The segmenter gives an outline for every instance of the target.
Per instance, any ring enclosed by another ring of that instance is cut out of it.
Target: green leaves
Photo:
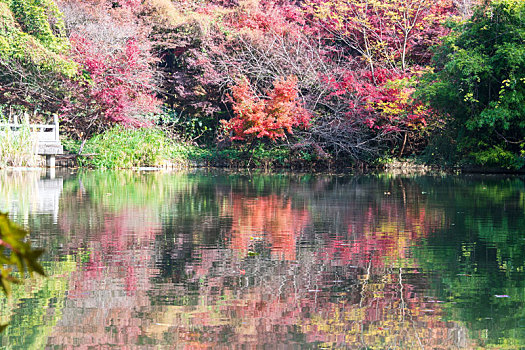
[[[38,259],[44,250],[31,248],[30,243],[25,241],[28,232],[12,222],[5,213],[0,213],[0,286],[6,295],[11,295],[11,284],[20,284],[21,280],[13,275],[12,267],[16,266],[19,274],[22,279],[27,271],[32,278],[34,272],[45,277],[45,273],[42,267],[38,262]],[[8,325],[0,325],[0,332],[2,332]]]
[[[117,126],[101,134],[95,136],[86,143],[85,152],[97,154],[94,158],[86,160],[87,165],[97,168],[113,169],[152,166],[162,166],[170,160],[170,152],[173,142],[160,130],[153,128],[144,128],[134,129]]]
[[[65,27],[61,13],[53,0],[11,0],[11,8],[18,22],[25,32],[33,36],[45,46],[57,53],[63,51],[68,48],[69,44],[65,34]]]
[[[523,165],[521,150],[519,145],[525,141],[525,70],[525,2],[512,0],[497,0],[478,8],[470,20],[456,25],[454,30],[437,50],[434,63],[436,72],[432,76],[428,75],[418,94],[441,114],[451,117],[449,127],[458,143],[458,149],[465,159],[477,164],[517,168]]]
[[[59,55],[69,49],[69,41],[65,34],[65,27],[62,16],[55,3],[51,0],[13,0],[8,4],[0,2],[0,59],[7,61],[14,59],[26,64],[33,64],[50,71],[56,71],[69,75],[76,71],[76,66]]]
[[[43,252],[43,250],[32,248],[29,242],[23,241],[29,233],[9,220],[8,215],[0,212],[0,286],[8,296],[10,292],[12,283],[22,283],[19,279],[14,277],[12,273],[12,266],[16,266],[22,278],[26,272],[31,276],[35,273],[45,276],[45,273],[42,267],[38,262],[38,259]]]

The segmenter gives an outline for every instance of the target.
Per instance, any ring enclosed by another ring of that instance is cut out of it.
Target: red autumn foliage
[[[71,38],[73,58],[79,64],[82,69],[77,79],[70,82],[71,96],[66,102],[62,111],[64,119],[70,124],[81,128],[76,129],[86,137],[115,123],[133,127],[137,127],[149,125],[148,121],[139,117],[141,114],[155,112],[158,102],[153,94],[154,88],[147,62],[141,58],[139,49],[135,41],[129,40],[123,50],[113,55],[106,55],[98,49],[96,43],[79,35],[73,35]]]
[[[388,133],[406,131],[416,131],[427,126],[427,118],[432,117],[432,111],[419,103],[415,102],[411,97],[414,91],[413,82],[414,74],[399,74],[394,71],[385,69],[376,69],[373,73],[367,69],[360,72],[350,71],[343,72],[338,80],[333,77],[325,77],[324,81],[332,88],[332,92],[328,95],[327,99],[336,98],[346,100],[348,107],[347,118],[360,118],[370,129],[378,130]]]
[[[323,44],[329,54],[327,58],[333,67],[334,57],[348,63],[332,71],[322,72],[323,80],[330,92],[325,98],[327,104],[333,106],[347,106],[339,109],[339,118],[335,118],[340,125],[345,125],[344,120],[369,133],[368,139],[375,138],[378,150],[389,147],[393,150],[397,147],[400,156],[406,151],[416,151],[424,142],[424,130],[432,121],[434,114],[430,109],[414,100],[412,95],[423,66],[428,64],[432,55],[430,47],[438,42],[449,30],[443,24],[446,19],[455,14],[455,10],[450,1],[442,0],[431,2],[420,0],[399,0],[377,1],[353,0],[344,3],[330,0],[312,0],[303,7],[309,17],[311,29],[325,39]],[[327,126],[328,134],[338,135],[337,130]],[[334,125],[332,117],[327,124]]]
[[[78,64],[79,72],[76,78],[66,82],[69,94],[62,107],[62,118],[66,127],[80,139],[84,140],[116,124],[132,127],[150,126],[150,121],[145,118],[147,114],[156,112],[160,103],[155,96],[156,88],[154,77],[154,59],[150,52],[151,47],[146,38],[149,29],[137,17],[139,1],[97,1],[79,2],[75,0],[67,0],[61,5],[66,14],[66,21],[71,28],[70,40],[71,44],[70,58]]]
[[[359,56],[361,60],[373,72],[376,67],[380,67],[405,72],[414,64],[425,64],[429,60],[428,48],[437,42],[438,38],[447,33],[447,29],[441,24],[455,12],[450,0],[427,1],[423,0],[388,0],[382,1],[352,0],[345,2],[326,0],[313,0],[306,3],[304,8],[312,20],[312,26],[324,34],[328,45],[333,45],[353,56]]]
[[[416,103],[411,96],[421,66],[426,65],[431,57],[430,47],[448,30],[441,23],[454,11],[448,1],[428,2],[421,0],[396,0],[367,2],[363,0],[352,0],[345,4],[335,1],[324,0],[296,3],[288,1],[257,0],[233,2],[212,1],[195,5],[195,13],[212,26],[213,31],[202,24],[200,29],[192,29],[199,35],[199,40],[184,39],[177,46],[174,62],[181,64],[171,76],[176,78],[177,92],[172,105],[183,111],[189,109],[192,100],[188,95],[195,94],[199,102],[206,94],[206,102],[214,101],[218,109],[225,109],[220,104],[221,89],[236,84],[237,98],[233,95],[235,117],[225,124],[233,139],[249,141],[256,138],[267,137],[273,140],[282,139],[287,130],[269,122],[266,99],[257,97],[255,92],[271,90],[271,84],[285,76],[296,76],[305,110],[315,111],[317,117],[310,123],[307,132],[295,132],[299,145],[334,155],[343,155],[358,159],[373,157],[383,152],[387,147],[405,149],[400,143],[403,136],[408,139],[406,151],[412,151],[420,145],[423,133],[432,113]],[[245,76],[252,85],[236,81],[237,76]],[[191,72],[194,79],[187,79],[186,72]]]
[[[303,107],[298,98],[297,83],[297,78],[290,76],[285,79],[280,79],[274,82],[274,87],[268,94],[267,99],[262,99],[256,96],[250,86],[249,82],[245,77],[239,81],[239,83],[232,88],[232,93],[231,100],[235,117],[229,121],[222,121],[225,128],[233,132],[233,140],[251,141],[257,138],[267,137],[272,140],[283,138],[288,134],[293,134],[293,127],[306,127],[310,119],[310,113]]]
[[[420,71],[431,59],[431,47],[448,31],[442,21],[455,12],[450,0],[427,1],[421,0],[350,1],[314,0],[295,2],[288,0],[213,0],[204,2],[193,0],[88,0],[60,0],[86,10],[87,18],[97,25],[72,26],[74,34],[91,41],[100,48],[103,41],[110,49],[103,51],[116,61],[129,39],[139,43],[140,59],[146,59],[153,46],[159,57],[158,73],[162,76],[160,89],[166,109],[172,114],[184,118],[197,118],[212,130],[206,140],[214,140],[218,113],[226,114],[231,102],[233,109],[233,119],[221,122],[233,140],[250,142],[264,138],[274,141],[284,139],[287,134],[294,133],[295,149],[304,147],[317,153],[348,157],[358,160],[374,158],[389,148],[409,152],[417,150],[424,141],[424,131],[431,122],[432,112],[414,101],[411,96]],[[128,125],[140,124],[139,111],[148,113],[153,103],[142,103],[124,87],[119,94],[111,88],[109,94],[96,92],[105,105],[96,112],[99,127],[92,127],[91,118],[85,125],[95,132],[116,121]],[[152,72],[151,66],[141,72],[151,74],[144,84],[135,84],[146,87],[136,95],[153,98]],[[77,111],[95,104],[81,97],[71,99],[71,104],[77,104]],[[224,100],[226,87],[232,87],[231,98]],[[96,35],[85,35],[86,29],[97,30]],[[119,24],[105,30],[103,23]],[[316,118],[309,122],[311,114],[305,111],[315,112]],[[78,89],[84,96],[92,96],[83,89]],[[307,131],[297,130],[308,125]],[[246,80],[235,80],[244,75]]]

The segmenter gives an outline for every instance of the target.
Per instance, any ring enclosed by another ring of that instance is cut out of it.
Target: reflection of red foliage
[[[89,259],[84,268],[83,275],[75,279],[75,288],[70,291],[70,297],[82,297],[86,290],[90,290],[91,284],[107,278],[108,269],[116,277],[124,280],[124,288],[129,295],[133,295],[137,289],[142,289],[146,286],[137,286],[138,281],[144,280],[136,275],[143,272],[151,258],[147,250],[143,250],[145,254],[137,254],[135,250],[139,242],[143,245],[152,242],[158,229],[158,223],[146,224],[145,219],[140,221],[141,215],[140,211],[129,210],[114,217],[106,217],[103,224],[103,228],[97,233],[96,239],[92,240],[93,246],[90,250]]]
[[[335,258],[340,259],[345,263],[357,265],[363,267],[371,265],[377,267],[383,267],[387,261],[404,260],[410,259],[410,247],[427,234],[439,219],[434,216],[427,214],[423,207],[416,213],[408,211],[402,213],[395,207],[384,205],[382,209],[382,217],[370,208],[366,214],[358,229],[353,225],[349,225],[347,239],[341,236],[330,240],[323,251],[322,256],[326,259],[330,260]]]
[[[335,273],[322,267],[335,266],[349,266],[341,262],[339,258],[333,258],[330,264],[310,260],[306,255],[299,258],[298,265],[287,261],[281,266],[289,272],[283,275],[283,270],[264,272],[263,283],[243,284],[244,277],[234,276],[240,260],[235,257],[226,257],[218,251],[205,256],[221,263],[221,272],[218,276],[212,262],[204,262],[210,269],[207,273],[198,275],[197,280],[206,279],[199,290],[200,300],[197,305],[182,307],[168,307],[163,314],[169,326],[152,326],[148,330],[160,338],[163,334],[176,333],[181,341],[189,348],[201,346],[219,347],[223,344],[223,334],[228,333],[230,344],[249,347],[276,344],[296,344],[290,334],[299,332],[309,344],[321,342],[332,347],[359,347],[364,344],[379,348],[388,348],[395,344],[414,344],[423,348],[450,348],[457,344],[457,337],[463,331],[456,325],[441,320],[442,314],[441,304],[431,298],[422,296],[420,275],[413,269],[379,267],[342,269]],[[339,295],[329,290],[334,284],[334,276],[338,279],[354,279],[353,292],[347,289]],[[183,321],[189,316],[188,324]],[[257,282],[258,276],[252,276]],[[316,284],[309,284],[314,279]]]
[[[379,349],[407,344],[420,348],[467,348],[459,345],[455,335],[465,331],[455,324],[441,321],[441,305],[422,294],[426,276],[416,273],[416,263],[409,258],[408,248],[437,226],[442,226],[440,211],[427,211],[423,208],[407,209],[402,203],[385,200],[375,207],[360,205],[359,210],[348,211],[344,216],[349,229],[337,239],[329,237],[296,255],[296,241],[310,220],[307,208],[293,206],[294,200],[274,194],[251,199],[240,193],[231,192],[219,198],[226,209],[220,215],[232,218],[232,226],[227,236],[231,247],[200,245],[192,247],[193,260],[185,264],[185,285],[173,284],[169,277],[163,282],[151,285],[152,277],[162,278],[153,267],[154,246],[153,241],[160,228],[158,217],[145,208],[126,208],[117,214],[98,215],[98,228],[91,220],[82,240],[88,242],[87,271],[73,274],[72,285],[76,287],[70,294],[66,312],[75,316],[64,317],[63,326],[57,327],[48,344],[61,346],[82,343],[84,348],[108,345],[124,349],[140,347],[140,342],[146,339],[161,347],[175,346],[186,349],[233,347],[273,347],[277,344],[299,348],[297,341],[321,342],[330,347],[360,348],[365,344]],[[243,259],[249,250],[261,244],[269,245],[274,259],[257,258]],[[399,257],[411,268],[401,268],[391,261]],[[183,297],[174,302],[170,299],[154,299],[176,294]],[[75,221],[63,231],[74,230]],[[185,238],[196,239],[192,230]],[[84,319],[79,323],[77,316],[81,311]]]
[[[117,214],[107,213],[90,221],[89,225],[81,229],[73,222],[66,222],[63,228],[67,232],[74,230],[83,241],[87,235],[89,246],[85,247],[88,261],[81,264],[80,270],[71,274],[68,295],[70,302],[68,307],[75,317],[64,318],[62,327],[56,329],[49,339],[48,345],[57,345],[66,349],[87,349],[104,347],[108,344],[119,349],[133,349],[143,332],[142,327],[148,322],[135,315],[141,308],[150,306],[150,300],[146,292],[152,289],[151,279],[158,271],[152,267],[153,248],[152,243],[160,229],[160,223],[144,208],[125,208]]]
[[[293,209],[291,200],[286,200],[281,197],[274,195],[252,199],[242,197],[234,194],[231,214],[233,222],[231,232],[231,247],[244,255],[248,253],[250,246],[254,244],[259,240],[266,241],[269,245],[273,256],[287,260],[294,260],[296,256],[296,239],[308,221],[309,217],[307,210],[303,209]]]

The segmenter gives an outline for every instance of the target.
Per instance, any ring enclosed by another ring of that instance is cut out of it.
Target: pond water
[[[214,172],[157,173],[135,172],[94,172],[45,174],[45,172],[0,172],[0,210],[8,211],[12,219],[30,229],[33,245],[47,249],[42,261],[49,277],[35,279],[15,288],[11,298],[0,300],[2,321],[11,323],[0,336],[1,347],[12,349],[112,349],[266,348],[270,349],[325,348],[469,349],[478,347],[515,348],[525,347],[525,186],[522,178],[495,176],[397,176],[385,174],[340,176],[284,174],[270,175]]]

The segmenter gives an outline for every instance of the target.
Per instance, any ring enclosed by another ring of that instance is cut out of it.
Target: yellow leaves
[[[145,4],[153,10],[153,16],[158,20],[167,24],[176,25],[181,24],[182,18],[181,14],[175,6],[173,2],[169,0],[146,0]]]
[[[403,113],[403,110],[399,108],[399,105],[395,102],[381,102],[376,104],[377,109],[381,110],[383,115],[390,117],[398,116]]]
[[[464,98],[464,102],[478,103],[480,102],[476,99],[474,97],[473,93],[469,92],[470,93],[465,94]]]

